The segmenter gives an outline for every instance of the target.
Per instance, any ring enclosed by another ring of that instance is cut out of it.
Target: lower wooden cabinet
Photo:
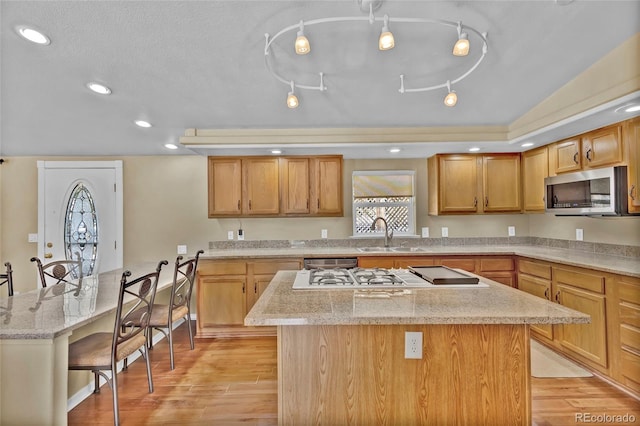
[[[613,378],[625,387],[640,395],[640,278],[624,276],[616,276],[614,286],[614,303],[610,304],[615,322],[610,327],[612,339],[611,344]]]
[[[235,260],[201,260],[198,270],[197,293],[197,337],[237,337],[261,335],[276,335],[276,327],[244,327],[244,318],[266,288],[276,273],[280,270],[299,270],[302,266],[302,259],[277,259],[262,259],[249,261]]]

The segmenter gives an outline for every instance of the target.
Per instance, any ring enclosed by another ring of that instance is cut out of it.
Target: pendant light
[[[450,83],[450,81],[447,81],[447,87],[448,93],[445,97],[444,100],[444,104],[449,107],[452,107],[456,105],[457,101],[457,95],[454,90],[451,90]]]
[[[300,29],[297,33],[297,37],[295,41],[295,50],[296,54],[300,55],[304,55],[310,53],[310,44],[308,40],[304,34],[304,25],[303,21],[300,21]]]
[[[297,108],[299,105],[299,101],[296,95],[295,94],[294,83],[295,82],[291,81],[291,90],[288,94],[286,102],[288,108],[293,109]]]
[[[384,17],[384,22],[379,40],[379,50],[383,51],[392,49],[395,45],[394,38],[393,34],[389,31],[388,24],[389,19],[387,14]]]
[[[470,48],[470,44],[468,38],[468,34],[462,32],[461,24],[462,23],[458,22],[457,33],[458,31],[458,39],[453,48],[453,56],[467,56]]]

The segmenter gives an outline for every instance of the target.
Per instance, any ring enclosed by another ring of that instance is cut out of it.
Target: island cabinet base
[[[528,325],[416,325],[278,326],[278,371],[279,425],[425,425],[446,424],[501,425],[531,425],[530,349]],[[423,332],[423,359],[404,359],[405,331]]]

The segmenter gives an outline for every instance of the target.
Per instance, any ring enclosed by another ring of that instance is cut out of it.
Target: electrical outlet
[[[239,241],[241,241],[245,239],[245,235],[243,229],[239,229],[237,235]]]
[[[429,238],[429,228],[427,227],[422,227],[421,234],[422,238]]]
[[[515,226],[508,226],[508,236],[511,236],[509,237],[515,236],[516,232],[515,230]]]
[[[228,240],[233,240],[234,238],[234,231],[232,230],[230,231],[228,231],[228,235],[227,236]]]
[[[28,236],[28,242],[37,242],[38,240],[38,234],[34,233],[29,233]]]
[[[576,240],[579,241],[583,241],[583,237],[584,237],[583,233],[583,229],[577,228],[576,231]]]
[[[328,230],[326,229],[322,229],[321,232],[321,238],[325,239],[328,238]]]
[[[441,230],[442,237],[448,237],[448,227],[442,227]]]
[[[422,343],[423,339],[422,332],[405,332],[405,359],[422,359]]]
[[[185,245],[178,245],[177,248],[177,254],[187,254],[187,246]]]

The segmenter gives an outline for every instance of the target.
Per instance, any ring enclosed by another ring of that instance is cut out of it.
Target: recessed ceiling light
[[[398,153],[402,150],[400,148],[394,147],[395,148],[390,148],[389,151],[391,153]]]
[[[41,32],[29,27],[23,26],[18,26],[16,29],[21,36],[27,40],[40,45],[50,45],[51,41],[48,36],[47,36]]]
[[[529,147],[534,145],[534,143],[530,142],[526,142],[528,143],[524,143],[520,146],[525,147]]]
[[[178,149],[178,148],[175,144],[169,143],[168,143],[164,145],[165,147],[165,148],[173,150]]]
[[[144,128],[148,128],[152,127],[151,123],[148,122],[143,120],[137,120],[133,122],[138,126]]]
[[[112,93],[111,89],[99,83],[93,82],[89,82],[88,84],[87,82],[87,87],[94,92],[100,94],[104,95],[108,95]]]
[[[632,105],[634,106],[630,106],[623,111],[627,112],[633,112],[640,111],[640,105]]]
[[[279,149],[274,149],[270,151],[272,152],[270,153],[275,154],[280,154],[283,152]]]
[[[634,104],[627,104],[617,108],[615,111],[617,113],[628,113],[640,111],[640,104],[632,103]]]
[[[468,149],[470,150],[468,151],[472,152],[476,152],[480,150],[480,148],[478,147],[473,147]]]

